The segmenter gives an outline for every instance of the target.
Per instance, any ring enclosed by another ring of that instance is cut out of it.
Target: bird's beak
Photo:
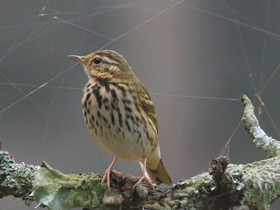
[[[68,57],[79,62],[84,65],[86,64],[85,60],[85,56],[72,55],[68,55]]]

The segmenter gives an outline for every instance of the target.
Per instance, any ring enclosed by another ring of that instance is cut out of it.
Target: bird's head
[[[118,53],[114,51],[108,50],[102,50],[87,55],[85,56],[69,55],[69,57],[81,63],[85,68],[86,73],[89,79],[91,79],[106,82],[104,81],[111,82],[121,82],[129,80],[133,78],[134,74],[131,68],[123,56]]]

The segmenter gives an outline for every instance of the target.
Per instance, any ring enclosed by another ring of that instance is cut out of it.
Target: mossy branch
[[[58,171],[53,169],[47,164],[44,161],[41,166],[33,166],[22,163],[16,163],[11,155],[5,151],[0,151],[0,197],[11,195],[21,198],[26,201],[33,200],[37,202],[41,205],[56,210],[65,210],[77,207],[82,207],[87,210],[92,209],[144,209],[155,209],[159,210],[170,209],[229,209],[235,206],[246,205],[251,209],[269,209],[271,202],[278,198],[280,194],[280,146],[279,142],[266,135],[264,131],[260,128],[258,120],[254,113],[254,108],[247,96],[242,95],[241,100],[244,106],[244,114],[242,120],[246,130],[257,147],[265,152],[269,159],[243,165],[230,164],[227,158],[222,156],[215,159],[210,164],[209,171],[175,184],[170,188],[156,187],[153,191],[148,184],[144,183],[133,189],[133,185],[136,183],[137,179],[115,173],[112,174],[111,185],[111,190],[108,191],[106,184],[101,184],[101,176],[93,174],[79,174],[65,175]]]

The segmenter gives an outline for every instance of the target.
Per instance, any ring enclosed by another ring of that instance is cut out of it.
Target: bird
[[[120,54],[111,50],[100,50],[84,56],[72,55],[67,56],[82,64],[88,79],[82,94],[82,106],[85,121],[91,135],[97,144],[104,150],[114,156],[113,161],[107,169],[102,179],[103,184],[107,181],[107,185],[110,190],[110,176],[116,162],[119,159],[134,161],[139,161],[142,171],[142,175],[133,188],[145,181],[152,186],[164,183],[168,185],[172,185],[172,180],[167,170],[164,165],[161,157],[158,132],[158,121],[153,102],[147,90],[137,77],[124,57]]]

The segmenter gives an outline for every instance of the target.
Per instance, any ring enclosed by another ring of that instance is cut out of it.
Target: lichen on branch
[[[249,98],[245,95],[242,95],[241,98],[244,108],[244,114],[242,119],[245,129],[253,140],[253,141],[258,149],[260,149],[264,151],[268,158],[275,157],[280,155],[280,142],[270,137],[263,131],[259,125],[259,123],[255,114],[254,113],[254,107],[251,102]]]
[[[95,175],[87,175],[83,174],[77,175],[78,174],[65,175],[59,171],[52,169],[47,163],[43,162],[41,168],[37,170],[35,174],[33,186],[34,190],[32,194],[34,200],[43,205],[43,206],[47,206],[51,209],[69,209],[77,207],[84,207],[89,209],[93,209],[101,206],[102,200],[103,195],[106,190],[105,186],[101,184],[101,180],[99,176]]]
[[[30,199],[29,194],[31,193],[33,185],[34,176],[34,172],[39,168],[38,166],[28,165],[24,163],[15,163],[13,156],[8,152],[6,151],[0,150],[0,198],[9,195],[22,198],[28,203]]]
[[[87,210],[96,209],[144,209],[154,209],[158,210],[173,209],[229,209],[235,206],[245,205],[252,209],[269,209],[271,202],[280,197],[280,146],[279,142],[267,136],[260,126],[257,118],[254,113],[254,108],[251,102],[247,96],[242,95],[241,100],[244,106],[244,113],[242,121],[246,130],[255,143],[256,147],[264,151],[269,158],[257,162],[245,164],[231,164],[227,158],[223,157],[215,158],[210,165],[209,172],[205,172],[194,177],[181,181],[169,188],[159,187],[152,189],[145,181],[134,189],[133,187],[138,179],[118,173],[112,173],[111,180],[111,188],[107,190],[107,185],[101,183],[101,179],[99,175],[91,174],[74,174],[66,175],[59,171],[52,168],[44,162],[41,166],[33,166],[22,163],[15,163],[14,159],[8,152],[0,151],[0,196],[12,195],[16,197],[30,198],[39,203],[39,205],[47,207],[54,210],[66,210],[78,207],[82,207]]]

